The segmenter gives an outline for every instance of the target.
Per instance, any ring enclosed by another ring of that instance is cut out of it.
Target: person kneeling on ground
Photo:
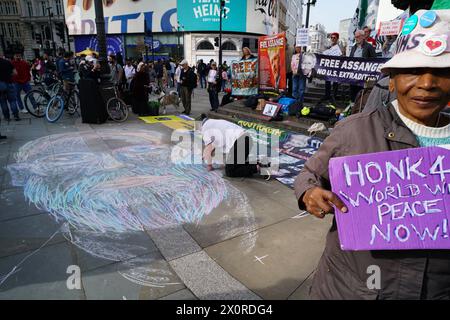
[[[231,122],[224,120],[208,119],[204,113],[200,118],[202,122],[201,132],[205,146],[203,153],[203,159],[207,166],[208,172],[213,170],[212,162],[216,151],[225,153],[225,175],[229,177],[249,177],[261,171],[262,167],[258,162],[251,163],[249,159],[250,152],[252,148],[252,141],[250,137],[243,128]]]

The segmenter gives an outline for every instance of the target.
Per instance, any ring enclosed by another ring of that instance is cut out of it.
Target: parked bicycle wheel
[[[129,113],[128,108],[125,102],[119,98],[113,97],[113,98],[109,99],[107,103],[107,112],[109,116],[113,121],[118,122],[123,122],[127,120]]]
[[[52,98],[49,102],[46,109],[46,113],[45,114],[48,121],[53,123],[59,120],[63,113],[64,109],[64,102],[62,98],[58,95]]]
[[[78,112],[80,105],[80,101],[79,94],[78,90],[73,90],[69,99],[68,104],[68,112],[70,115],[74,115],[77,111]]]
[[[44,117],[46,108],[50,99],[49,94],[44,91],[37,89],[35,89],[30,91],[26,94],[24,98],[24,102],[25,106],[29,113],[35,117],[40,118]]]

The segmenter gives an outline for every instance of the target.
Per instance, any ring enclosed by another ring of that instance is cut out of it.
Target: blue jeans
[[[18,110],[17,106],[16,93],[14,85],[10,83],[5,83],[3,82],[1,86],[2,87],[6,87],[6,91],[1,91],[0,94],[0,103],[3,115],[5,119],[9,120],[10,118],[10,113],[9,109],[10,107],[12,112],[14,116],[14,117],[18,117]],[[8,101],[9,103],[9,108],[8,105]]]
[[[294,75],[293,78],[293,86],[292,95],[298,102],[303,103],[305,90],[306,88],[306,78],[302,75]]]
[[[211,109],[215,111],[216,110],[219,108],[219,103],[218,92],[214,89],[212,90],[208,90],[210,105],[211,105]]]
[[[25,93],[25,94],[32,90],[30,83],[28,82],[23,84],[15,83],[15,89],[16,91],[18,108],[21,110],[25,109],[24,108],[21,97],[21,93],[22,89]]]
[[[200,82],[201,88],[203,88],[207,86],[206,75],[200,75]]]

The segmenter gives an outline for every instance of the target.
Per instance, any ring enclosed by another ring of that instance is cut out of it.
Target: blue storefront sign
[[[145,37],[144,42],[149,48],[149,50],[151,50],[158,51],[161,47],[161,42],[158,40],[153,40],[152,42],[152,37]]]
[[[208,31],[219,30],[220,18],[220,1],[218,0],[205,1],[193,0],[178,0],[178,20],[184,31]],[[242,32],[246,32],[247,1],[239,0],[225,0],[225,16],[223,19],[223,31]]]
[[[74,40],[75,44],[75,51],[80,52],[88,48],[98,52],[98,40],[96,36],[85,35],[87,36],[76,36]],[[108,35],[107,38],[107,53],[110,54],[112,53],[117,55],[119,53],[124,56],[123,36],[117,35],[118,36]]]

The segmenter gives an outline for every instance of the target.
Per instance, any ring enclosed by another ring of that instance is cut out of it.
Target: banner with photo
[[[249,96],[258,94],[258,63],[257,59],[246,59],[248,60],[232,61],[232,75],[231,79],[232,87],[232,95],[237,96]]]
[[[266,36],[260,37],[258,42],[259,76],[259,83],[260,89],[267,90],[275,90],[286,89],[286,60],[285,56],[286,46],[286,41],[285,32],[274,36]]]
[[[308,53],[303,56],[301,68],[304,75],[317,77],[328,81],[344,83],[349,83],[355,85],[363,86],[366,81],[377,80],[381,78],[381,67],[390,59],[376,58],[371,59],[348,57],[341,57]]]

